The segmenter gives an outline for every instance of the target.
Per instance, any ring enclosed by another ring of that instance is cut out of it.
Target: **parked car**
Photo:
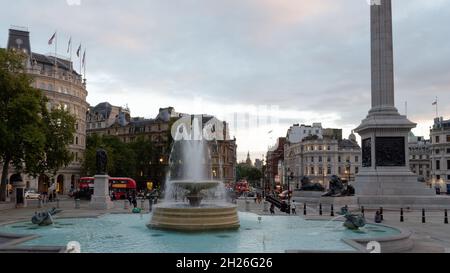
[[[25,192],[25,198],[28,199],[39,199],[41,195],[42,194],[40,194],[34,190],[29,190]]]

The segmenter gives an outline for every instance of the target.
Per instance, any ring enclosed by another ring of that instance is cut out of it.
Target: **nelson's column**
[[[367,116],[355,131],[362,137],[362,167],[356,178],[355,188],[359,204],[365,206],[421,207],[446,206],[450,205],[450,199],[442,196],[436,196],[435,192],[424,184],[418,181],[417,176],[409,170],[409,160],[408,135],[411,129],[416,127],[416,124],[408,120],[406,116],[400,115],[395,107],[394,96],[393,42],[392,33],[392,15],[391,0],[383,0],[379,1],[372,1],[371,10],[371,79],[372,83],[371,92],[372,107]]]

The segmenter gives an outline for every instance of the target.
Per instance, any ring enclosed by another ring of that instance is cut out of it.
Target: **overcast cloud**
[[[31,33],[33,51],[43,53],[53,52],[46,43],[54,31],[58,29],[58,53],[66,55],[67,43],[70,35],[76,47],[81,42],[87,49],[88,102],[92,105],[105,101],[118,105],[128,104],[134,116],[154,117],[160,107],[172,106],[180,112],[213,114],[230,122],[241,122],[246,112],[250,118],[265,107],[278,110],[269,112],[277,115],[278,125],[262,125],[231,132],[237,137],[239,160],[250,150],[253,157],[261,157],[268,145],[273,144],[277,136],[283,136],[292,123],[305,123],[322,122],[325,127],[343,128],[346,136],[366,116],[370,103],[370,58],[369,7],[366,0],[137,0],[128,1],[110,0],[81,0],[79,5],[68,5],[66,0],[21,0],[11,1],[1,0],[3,8],[0,12],[0,46],[6,46],[8,29],[12,25],[27,26]],[[396,94],[396,103],[400,113],[405,113],[404,101],[408,101],[408,117],[420,125],[413,131],[418,135],[428,135],[435,113],[432,103],[438,95],[440,115],[450,119],[450,0],[393,0]]]

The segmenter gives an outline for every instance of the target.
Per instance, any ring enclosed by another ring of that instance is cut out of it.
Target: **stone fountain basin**
[[[191,181],[193,180],[180,180],[176,181],[171,181],[172,184],[176,186],[192,192],[198,192],[202,190],[206,190],[210,189],[215,188],[221,184],[222,183],[221,181],[207,180]]]
[[[238,229],[240,225],[237,209],[237,206],[231,204],[227,205],[210,206],[206,205],[198,207],[183,206],[185,207],[174,206],[170,204],[162,204],[155,207],[153,213],[150,223],[147,226],[154,229],[164,229],[182,231],[188,231],[192,232],[199,231],[217,230]]]

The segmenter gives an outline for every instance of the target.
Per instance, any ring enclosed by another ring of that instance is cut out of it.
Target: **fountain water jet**
[[[208,170],[209,162],[211,162],[211,153],[207,147],[207,142],[204,140],[180,140],[175,142],[171,152],[169,163],[170,167],[165,189],[165,195],[163,203],[155,206],[153,211],[153,215],[150,222],[147,226],[150,228],[165,229],[183,231],[198,231],[213,230],[236,229],[240,227],[237,206],[233,204],[226,203],[223,195],[224,189],[223,182],[218,180],[211,180]],[[211,192],[215,196],[217,192],[223,198],[214,198],[205,202],[203,200],[207,191]],[[185,198],[178,198],[181,191]],[[179,199],[183,200],[186,198],[188,202],[179,201]]]

